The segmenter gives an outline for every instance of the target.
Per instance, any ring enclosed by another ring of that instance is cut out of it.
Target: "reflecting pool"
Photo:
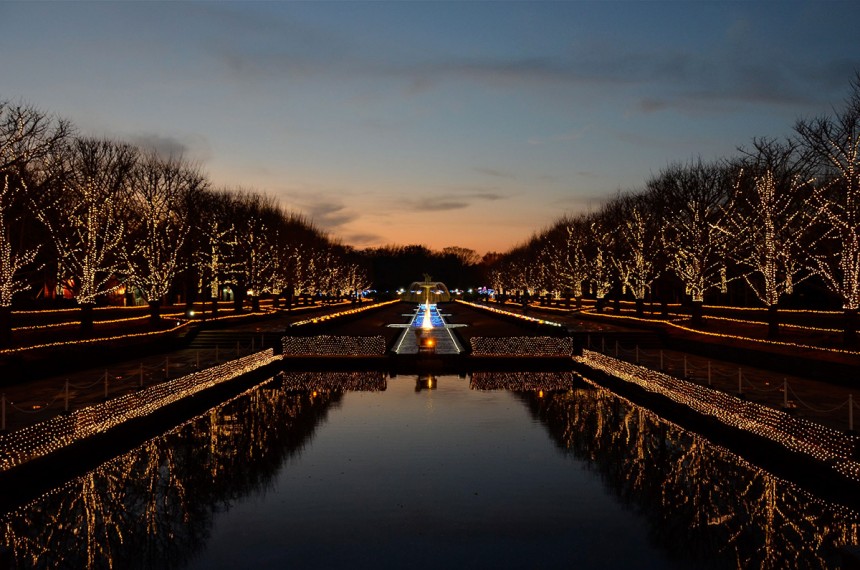
[[[836,567],[841,545],[858,543],[858,513],[824,501],[720,448],[570,373],[476,373],[467,378],[429,375],[388,377],[376,372],[291,374],[268,381],[0,518],[0,531],[9,556],[21,567],[208,568],[382,567],[623,568]]]

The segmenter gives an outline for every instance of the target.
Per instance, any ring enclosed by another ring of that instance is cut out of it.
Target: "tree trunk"
[[[779,337],[779,324],[778,305],[775,304],[768,306],[768,331],[767,338],[773,339]]]
[[[620,299],[621,298],[617,297],[613,300],[614,306],[614,311],[616,314],[620,314],[621,310]]]
[[[581,295],[576,297],[576,309],[579,310],[582,308],[582,297]],[[570,307],[569,298],[568,299],[568,308]]]
[[[218,316],[218,298],[213,296],[211,300],[212,304],[212,314],[213,318]]]
[[[597,298],[595,308],[596,306],[596,312],[598,313],[602,313],[604,308],[605,302],[605,298],[600,297],[602,298]]]
[[[661,299],[661,317],[664,319],[668,319],[669,314],[668,307],[668,303],[665,299]]]
[[[644,318],[644,299],[639,299],[638,297],[635,301],[636,313],[637,317],[642,318]]]
[[[260,300],[258,295],[255,295],[251,297],[251,304],[252,312],[259,312],[260,308]]]
[[[12,311],[11,306],[0,307],[0,346],[9,346],[12,341]]]
[[[94,305],[91,303],[80,305],[81,311],[80,332],[87,336],[93,334],[94,324],[94,318],[93,313]]]
[[[279,293],[275,292],[273,295],[273,308],[278,309],[280,308],[280,297]]]
[[[850,347],[856,346],[857,342],[857,309],[844,309],[844,345]]]
[[[703,324],[703,301],[693,301],[691,307],[692,319],[692,323],[694,327],[701,327]]]
[[[150,323],[153,325],[158,325],[161,321],[160,309],[161,307],[161,299],[147,301],[148,302],[150,318]]]

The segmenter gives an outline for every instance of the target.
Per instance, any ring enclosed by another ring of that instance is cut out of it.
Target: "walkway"
[[[129,393],[148,386],[172,379],[270,347],[279,342],[289,324],[306,319],[310,316],[341,311],[350,305],[336,305],[304,308],[244,324],[238,323],[223,328],[202,330],[187,348],[91,368],[67,374],[3,386],[0,390],[6,401],[5,416],[5,428],[10,431],[43,421],[66,410],[78,409]]]
[[[424,305],[419,305],[413,314],[406,314],[402,316],[411,318],[409,324],[389,324],[388,326],[394,328],[403,328],[403,332],[394,345],[394,352],[401,355],[410,354],[417,354],[421,352],[419,345],[419,337],[426,342],[426,350],[442,355],[454,355],[462,353],[463,349],[451,331],[452,327],[464,325],[451,325],[446,322],[443,314],[439,313],[436,304],[430,304],[430,313],[425,316],[429,321],[430,328],[424,328],[425,312]]]
[[[853,401],[854,415],[860,423],[860,370],[856,387],[829,382],[827,378],[813,379],[795,375],[779,373],[727,360],[709,358],[674,349],[670,342],[664,346],[654,346],[652,342],[639,347],[632,341],[615,343],[616,331],[630,333],[620,338],[636,338],[634,327],[597,322],[578,317],[575,312],[554,310],[531,306],[527,310],[528,315],[558,322],[577,332],[593,331],[588,335],[591,349],[631,362],[638,362],[644,366],[716,388],[728,393],[741,394],[746,399],[775,408],[786,409],[797,415],[838,430],[849,430],[851,417],[848,406],[849,398]],[[501,307],[510,312],[523,313],[521,305],[507,304]],[[655,335],[641,331],[642,337],[651,340]],[[859,429],[856,422],[853,429]]]

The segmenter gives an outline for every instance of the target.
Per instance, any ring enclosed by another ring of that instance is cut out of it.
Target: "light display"
[[[710,165],[698,160],[686,165],[677,164],[664,169],[648,186],[664,204],[667,210],[663,215],[665,222],[661,230],[661,239],[667,255],[668,266],[684,283],[686,291],[694,303],[702,303],[705,292],[711,289],[725,287],[728,279],[724,269],[725,251],[731,237],[719,229],[726,214],[724,206],[729,194],[730,185],[727,170]]]
[[[486,391],[495,390],[505,390],[519,392],[535,392],[566,391],[571,389],[575,380],[574,374],[568,371],[554,372],[496,372],[483,372],[475,371],[470,376],[470,389]]]
[[[103,403],[73,411],[68,415],[56,416],[46,421],[5,434],[0,434],[0,471],[9,469],[35,458],[43,456],[75,442],[108,430],[129,420],[145,416],[167,405],[211,387],[257,369],[279,359],[270,349],[172,380],[154,385],[137,392],[121,396]]]
[[[391,300],[367,305],[347,310],[311,318],[295,322],[290,325],[291,327],[295,327],[313,324],[317,324],[341,317],[356,314],[368,310],[400,302],[397,300]]]
[[[19,271],[34,260],[37,252],[36,248],[17,252],[13,250],[7,218],[12,194],[9,183],[9,175],[5,175],[3,185],[0,189],[0,307],[11,307],[14,294],[27,288],[27,283],[17,278]]]
[[[638,300],[644,300],[646,295],[655,279],[660,275],[653,261],[653,254],[659,237],[652,226],[654,221],[649,214],[634,204],[625,215],[616,235],[618,253],[610,259],[622,286],[628,288],[634,297]]]
[[[736,191],[738,204],[732,210],[723,229],[724,234],[731,237],[735,245],[731,250],[741,265],[751,271],[744,274],[745,281],[756,296],[768,307],[776,306],[782,294],[791,294],[795,285],[804,279],[803,273],[806,268],[799,260],[802,250],[800,242],[807,225],[801,221],[804,210],[798,206],[801,191],[812,184],[812,180],[804,179],[797,175],[790,176],[787,183],[779,184],[772,168],[766,168],[763,174],[752,176],[752,190],[747,192]],[[745,179],[743,171],[738,181]]]
[[[0,349],[0,354],[12,354],[52,347],[76,346],[135,338],[165,335],[175,332],[189,325],[191,322],[181,322],[175,326],[162,330],[146,332],[107,336],[89,339],[50,342],[25,346],[16,348],[4,349]]]
[[[135,216],[131,217],[131,226],[127,231],[131,239],[124,240],[125,247],[121,250],[128,277],[128,284],[138,289],[149,303],[154,304],[166,298],[174,281],[180,270],[181,255],[191,224],[190,212],[184,211],[188,197],[205,186],[204,177],[180,159],[173,157],[163,159],[153,151],[147,151],[140,159],[134,170],[129,205]],[[154,311],[152,318],[157,320],[160,316]]]
[[[812,152],[824,167],[823,180],[815,187],[809,202],[813,209],[813,222],[822,226],[810,253],[813,266],[829,288],[841,298],[845,311],[857,312],[860,307],[860,81],[856,80],[852,83],[852,95],[848,100],[845,109],[834,117],[821,117],[811,120],[801,120],[795,127],[806,149]]]
[[[319,335],[317,336],[287,336],[282,339],[284,357],[297,356],[381,356],[385,354],[386,348],[385,338],[381,336],[341,336]]]
[[[542,325],[547,325],[564,328],[563,324],[548,320],[530,317],[522,314],[503,310],[495,307],[473,303],[459,299],[457,299],[456,302],[486,311],[495,313],[529,322],[536,323]]]
[[[702,386],[633,364],[625,362],[585,349],[582,356],[573,358],[577,362],[666,397],[703,415],[712,417],[731,427],[758,435],[780,444],[791,450],[806,454],[819,461],[830,463],[837,472],[860,482],[860,466],[854,456],[858,438],[782,411],[741,399],[706,386]]]
[[[570,357],[573,353],[573,340],[569,337],[551,337],[541,336],[533,337],[524,336],[520,337],[471,337],[470,342],[473,356],[529,356],[552,357]]]
[[[290,372],[279,377],[282,388],[287,391],[318,392],[334,392],[355,391],[368,392],[385,391],[387,387],[386,377],[383,373],[376,371],[362,371],[350,372],[331,371],[327,372]]]
[[[105,140],[79,138],[74,141],[72,157],[63,186],[55,195],[44,198],[49,201],[46,207],[35,208],[35,214],[48,229],[57,250],[60,274],[75,292],[79,305],[92,307],[98,297],[108,294],[123,285],[113,277],[121,274],[120,249],[125,237],[124,217],[120,212],[125,206],[124,197],[136,159],[136,151],[128,145]]]

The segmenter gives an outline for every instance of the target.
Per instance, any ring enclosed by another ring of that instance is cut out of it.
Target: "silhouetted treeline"
[[[412,282],[423,280],[424,274],[430,274],[435,281],[444,282],[449,289],[466,289],[479,285],[481,281],[481,260],[475,251],[460,247],[447,247],[440,251],[434,251],[422,245],[410,245],[402,246],[390,245],[385,247],[364,249],[360,253],[369,272],[369,278],[374,288],[381,292],[393,292],[400,288],[408,287]]]

